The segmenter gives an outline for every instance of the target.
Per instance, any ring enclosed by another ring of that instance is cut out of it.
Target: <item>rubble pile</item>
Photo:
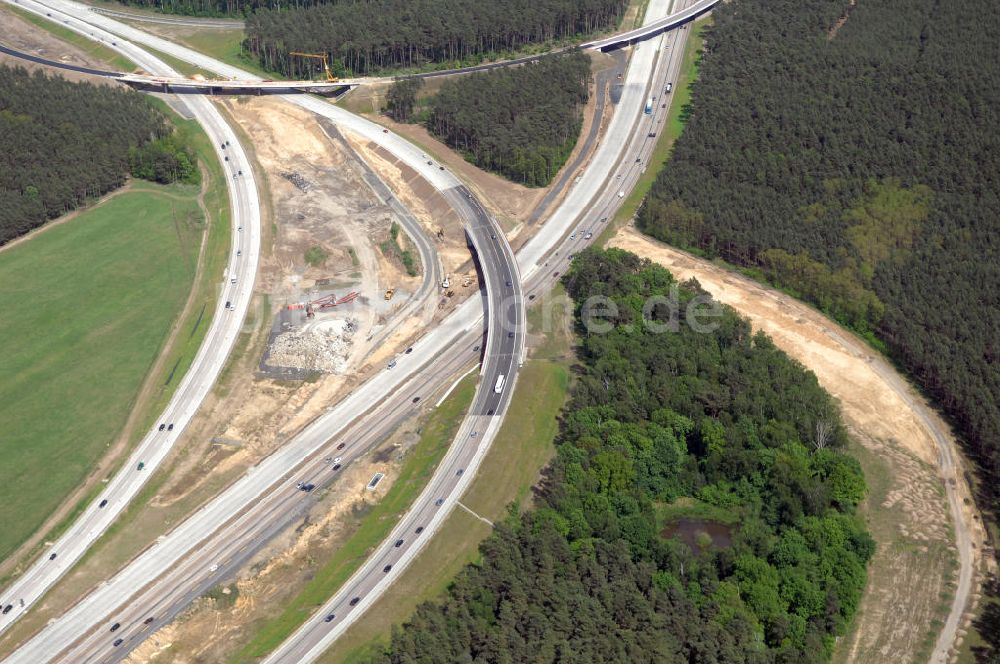
[[[274,337],[270,346],[268,363],[273,366],[318,371],[329,373],[341,373],[346,370],[353,336],[358,328],[358,321],[354,319],[332,319],[309,324],[302,328],[283,333]]]
[[[303,178],[301,175],[295,172],[283,172],[281,175],[299,189],[304,192],[307,192],[311,187],[311,183]]]

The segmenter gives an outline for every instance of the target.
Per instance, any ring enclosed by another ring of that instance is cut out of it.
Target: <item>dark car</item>
[[[3,608],[2,613],[2,614],[6,614],[10,612],[12,610],[13,606],[12,604],[8,604]]]
[[[122,638],[118,638],[113,642],[113,646],[116,647],[120,646],[123,642],[123,640]]]
[[[359,597],[354,597],[349,603],[350,606],[354,606],[359,603],[361,598]]]
[[[435,501],[435,505],[437,506],[441,506],[443,504],[444,500],[443,498],[440,498]]]
[[[342,464],[333,464],[332,469],[333,471],[337,471],[342,468]]]
[[[149,625],[147,624],[151,624],[155,619],[155,616],[151,616],[144,620],[144,624]]]
[[[495,411],[494,409],[490,409],[489,411],[488,409],[487,415],[492,415],[496,412]]]
[[[408,347],[405,351],[405,354],[408,354],[412,352],[413,350],[413,348],[412,347]]]
[[[387,573],[392,570],[392,565],[390,564],[388,565],[386,565],[383,569],[383,573]]]
[[[512,287],[512,281],[508,280],[506,282],[506,286],[508,287]]]
[[[102,499],[99,504],[99,508],[102,508],[106,506],[108,502],[108,500],[106,499]]]
[[[324,621],[328,623],[333,621],[336,617],[335,614],[330,614],[325,617]]]
[[[423,525],[418,527],[414,530],[416,534],[420,534],[424,529]]]
[[[514,338],[515,335],[514,332],[510,331],[512,332],[508,332],[508,338]]]
[[[399,539],[395,542],[394,546],[398,548],[399,547],[404,543],[404,540],[403,539]]]
[[[57,553],[53,552],[49,557],[50,562],[52,560],[53,560],[57,557]]]
[[[416,403],[420,401],[421,397],[419,396],[417,396],[412,399],[412,403]]]
[[[343,450],[346,445],[346,443],[342,443],[338,445],[336,449],[339,450]]]
[[[174,425],[175,424],[172,423],[168,424],[167,429],[168,431],[172,431],[174,427]]]
[[[120,625],[120,623],[116,622],[111,626],[110,631],[113,632],[119,629]]]
[[[159,431],[163,431],[166,427],[167,426],[163,423],[161,423],[158,428]]]
[[[458,469],[456,473],[456,476],[460,476],[464,473],[464,469]]]

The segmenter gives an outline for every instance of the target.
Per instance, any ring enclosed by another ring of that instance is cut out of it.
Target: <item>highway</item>
[[[606,134],[586,172],[543,228],[547,237],[536,236],[517,256],[526,281],[525,294],[532,299],[547,292],[569,264],[567,258],[592,243],[602,230],[603,220],[610,219],[623,201],[618,191],[630,192],[641,175],[657,140],[648,134],[660,131],[669,110],[669,103],[657,103],[654,112],[647,116],[642,111],[645,100],[676,80],[688,31],[681,30],[643,44],[634,54],[625,77],[623,95]],[[306,664],[319,658],[372,605],[429,541],[428,524],[433,529],[447,517],[446,507],[464,493],[464,483],[470,481],[468,455],[486,453],[470,444],[462,453],[444,459],[432,482],[384,541],[341,589],[265,660],[265,664]],[[650,23],[667,11],[667,0],[652,0],[645,19]],[[475,441],[470,430],[460,431],[459,440]],[[485,406],[477,401],[472,412]]]
[[[0,634],[32,606],[82,555],[111,524],[156,470],[183,432],[217,378],[235,342],[250,304],[260,252],[261,229],[257,185],[248,159],[235,134],[210,102],[201,98],[188,101],[189,107],[212,141],[227,176],[232,228],[232,239],[229,263],[205,340],[158,422],[143,438],[118,472],[108,480],[100,495],[31,567],[0,593],[0,605],[12,608],[0,617]],[[139,49],[122,45],[118,50],[144,67],[169,75],[177,74],[165,64]]]
[[[206,553],[200,543],[264,495],[286,489],[285,476],[346,427],[359,413],[365,413],[412,378],[418,369],[443,351],[455,353],[454,333],[475,328],[479,339],[482,334],[482,303],[472,299],[460,312],[414,345],[412,355],[400,356],[397,368],[378,374],[321,418],[312,423],[300,436],[263,462],[152,547],[12,655],[9,661],[49,661],[136,591],[167,570],[184,570],[187,556]],[[349,128],[383,144],[417,169],[433,185],[443,191],[466,222],[469,239],[476,248],[487,285],[489,330],[508,329],[506,334],[489,334],[483,367],[484,383],[491,386],[483,391],[481,412],[493,412],[482,416],[499,421],[509,401],[504,393],[498,396],[491,389],[497,376],[504,373],[512,389],[524,347],[521,283],[511,249],[492,219],[457,179],[405,141],[318,99],[309,98],[334,119],[346,119]],[[166,71],[134,45],[84,22],[83,18],[104,18],[84,10],[83,17],[60,12],[61,8],[27,0],[17,3],[28,10],[51,17],[84,34],[95,37],[153,71]],[[29,587],[33,596],[40,596],[56,580],[32,576],[19,581],[16,588]],[[81,554],[101,532],[94,531],[86,540],[76,539],[74,546]],[[379,414],[366,422],[368,428],[387,420]],[[493,433],[478,438],[478,446],[487,447]],[[5,626],[21,615],[20,611],[6,618]],[[209,102],[198,97],[198,106],[212,108]],[[388,405],[412,404],[410,397]],[[80,661],[75,655],[68,655],[68,661]],[[252,283],[245,287],[247,300]],[[240,526],[240,532],[254,532]],[[434,366],[445,366],[438,359]]]
[[[417,342],[412,353],[400,356],[397,367],[379,374],[198,512],[22,647],[9,661],[102,661],[123,656],[146,632],[160,625],[254,550],[296,512],[288,504],[307,505],[311,496],[294,489],[295,479],[332,478],[319,464],[334,452],[344,457],[342,464],[364,451],[406,413],[413,399],[476,359],[475,342],[481,338],[480,302],[469,301],[431,334]],[[637,48],[628,72],[622,101],[591,167],[556,214],[519,257],[520,264],[537,274],[532,287],[540,289],[557,276],[559,248],[542,262],[557,245],[571,251],[587,243],[582,232],[571,239],[564,237],[573,222],[593,223],[619,203],[617,174],[626,182],[634,182],[641,170],[630,154],[622,158],[622,147],[649,151],[650,140],[628,140],[664,114],[643,117],[641,110],[657,54],[655,41]],[[419,537],[405,538],[393,570],[401,569],[433,531],[473,476],[506,407],[512,385],[498,393],[481,389],[471,416],[432,482],[407,518],[430,519]],[[505,335],[489,334],[488,343],[507,347],[487,348],[487,358],[498,358],[495,368],[486,367],[483,383],[491,388],[500,372],[514,372],[521,353],[523,318],[513,286],[489,292],[491,325],[495,315],[509,324],[521,320],[509,344]],[[477,202],[461,206],[462,201],[473,201],[450,174],[431,163],[430,175],[441,184],[468,224],[471,239],[479,249],[480,261],[493,266],[510,247],[492,235],[492,226]],[[395,576],[390,572],[373,585],[370,592],[354,608],[359,613],[376,596],[379,586]],[[108,622],[112,617],[122,625],[116,638],[130,638],[117,648],[111,645]],[[507,274],[495,274],[495,281],[509,276],[513,285],[521,283],[516,264]],[[365,412],[372,402],[380,405],[362,419],[344,414]],[[592,171],[602,185],[594,188],[584,187]],[[314,103],[344,113],[324,102],[305,97],[301,101]],[[654,6],[665,10],[665,3],[655,1]],[[376,127],[376,139],[386,136]],[[383,560],[376,555],[369,566]]]

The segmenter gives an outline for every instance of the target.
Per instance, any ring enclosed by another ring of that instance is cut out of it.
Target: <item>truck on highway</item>
[[[652,97],[648,98],[645,106],[644,113],[648,115],[652,114],[653,106],[653,101]]]
[[[505,374],[500,374],[497,379],[494,388],[494,392],[498,394],[501,393],[505,382]]]

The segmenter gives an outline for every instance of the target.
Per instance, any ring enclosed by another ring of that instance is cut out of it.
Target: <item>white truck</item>
[[[498,394],[501,393],[505,383],[505,374],[500,374],[497,379],[494,388],[494,392]]]

